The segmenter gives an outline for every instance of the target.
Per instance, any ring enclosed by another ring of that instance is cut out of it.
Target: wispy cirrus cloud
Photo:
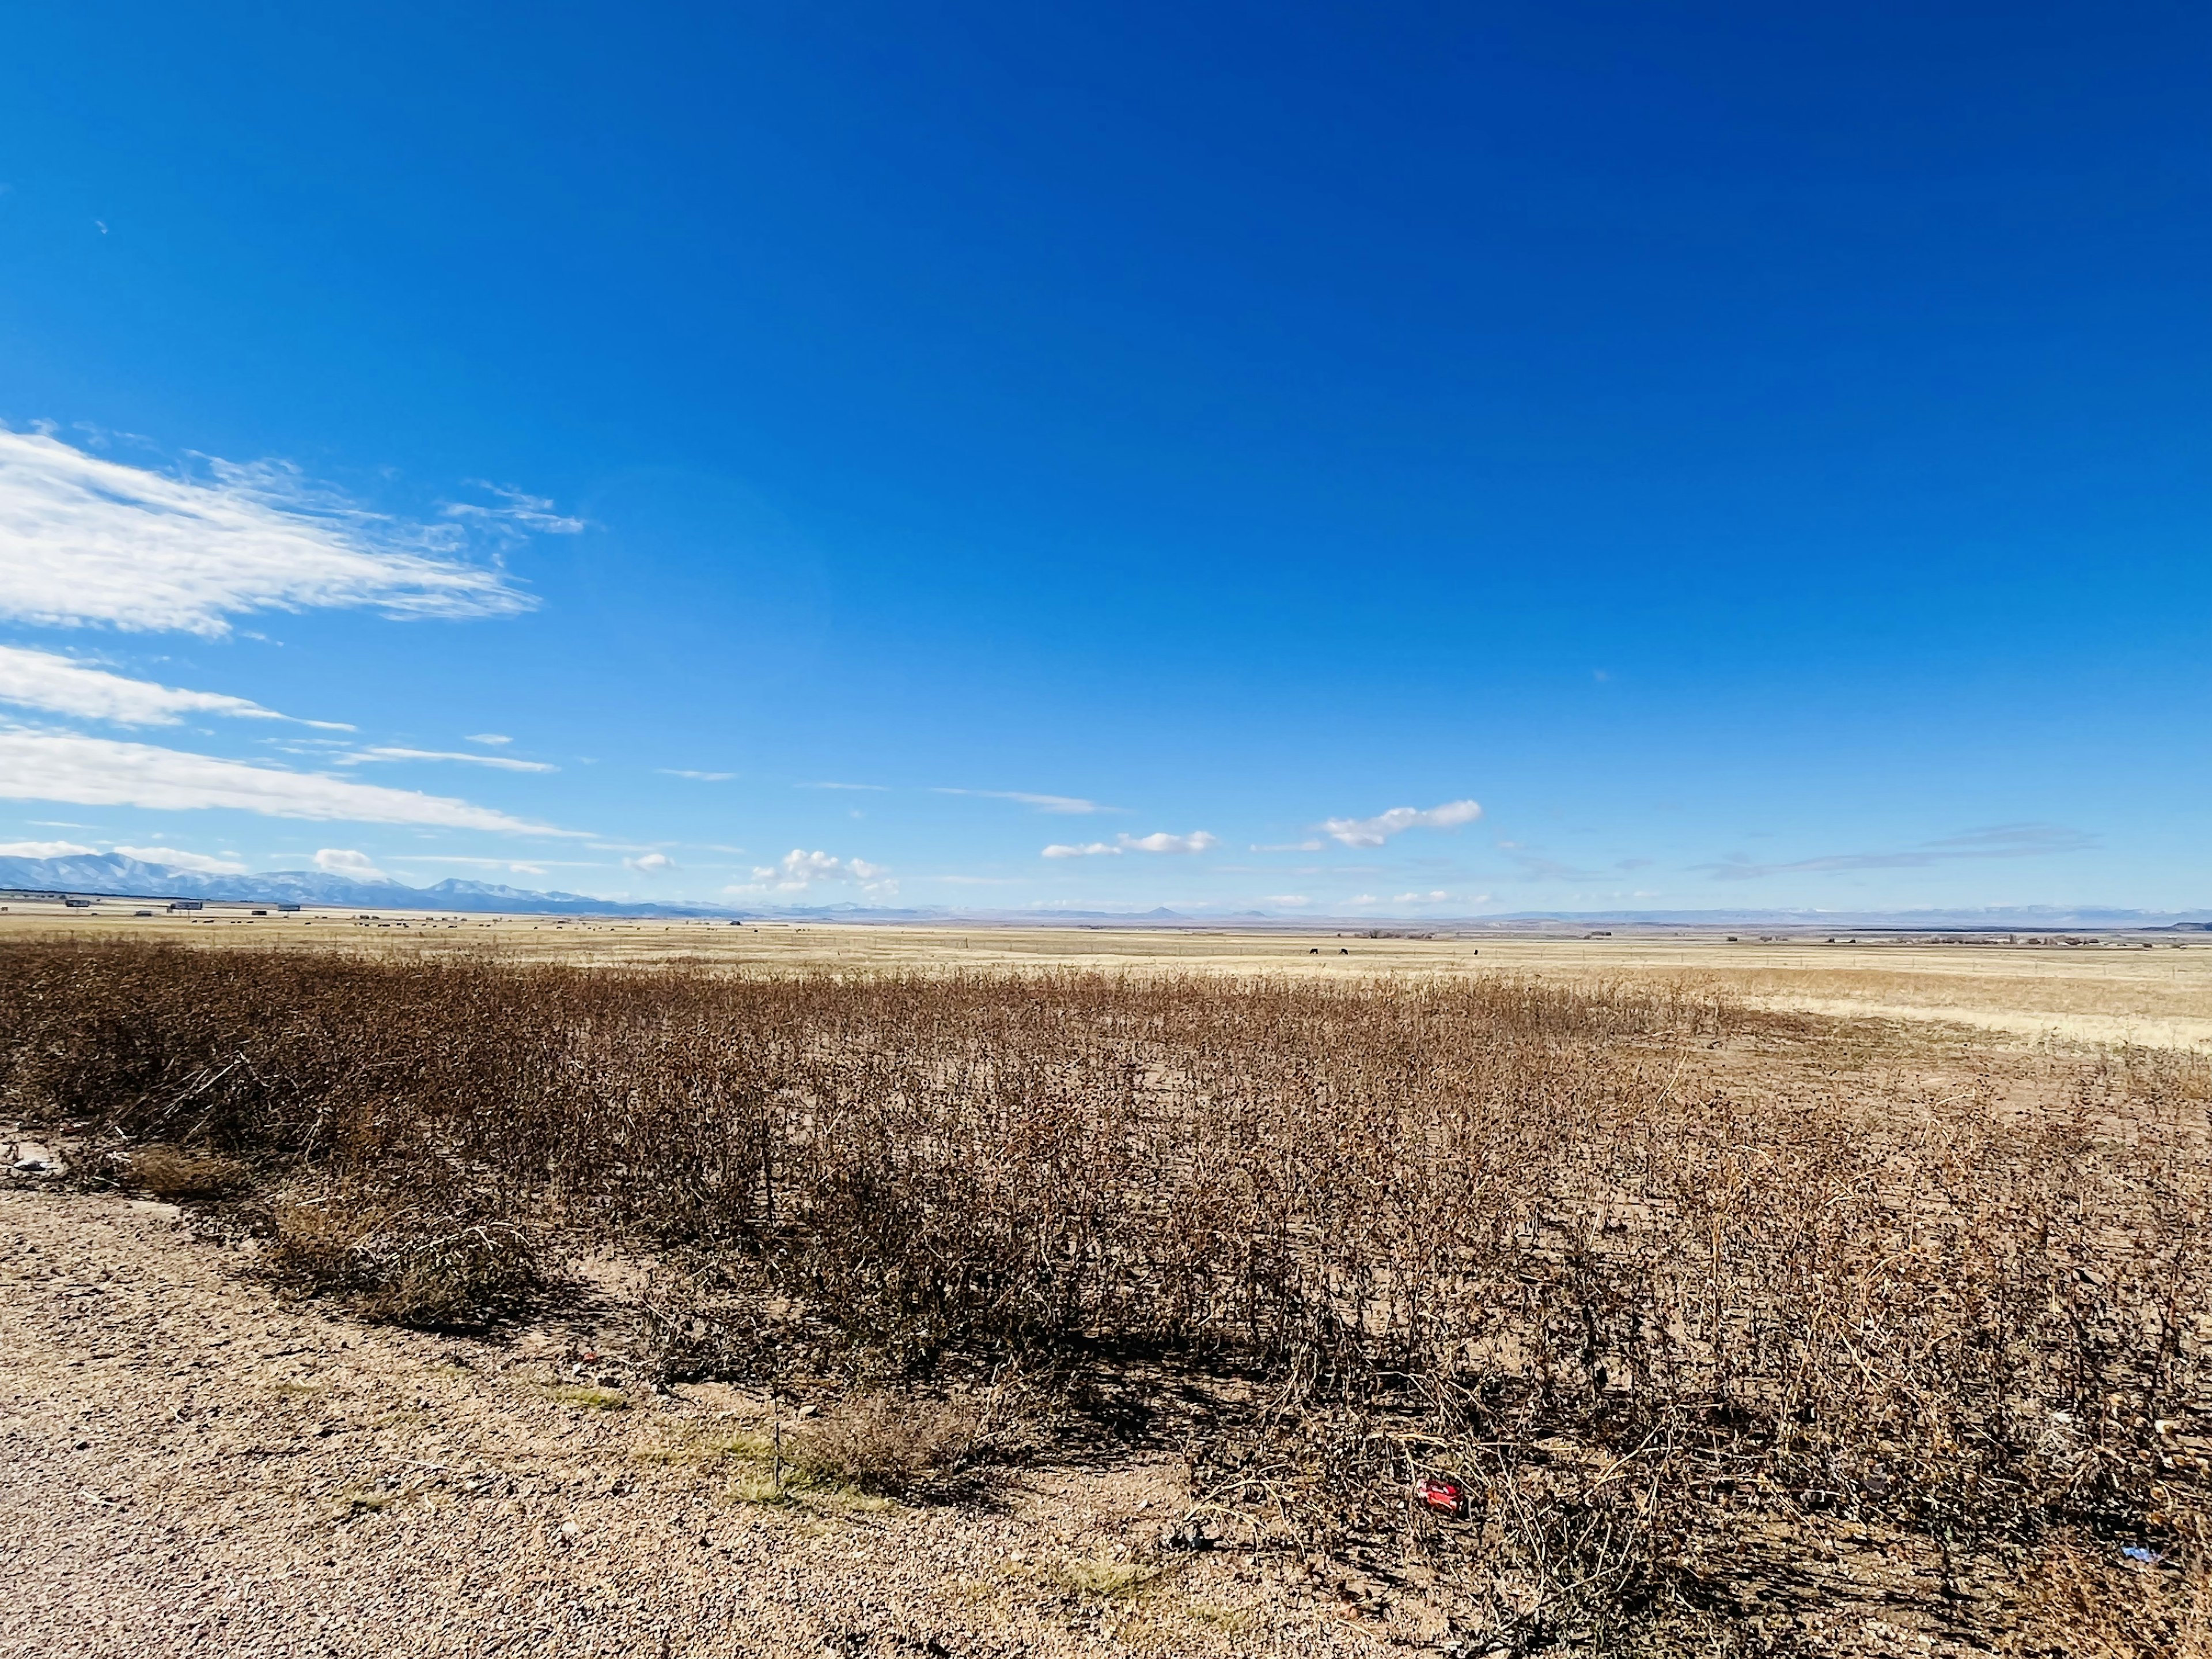
[[[186,715],[212,715],[281,720],[295,720],[244,698],[216,693],[179,689],[127,677],[56,653],[21,647],[0,645],[0,702],[70,716],[133,726],[178,725]],[[345,723],[297,720],[296,723],[336,732],[355,729]]]
[[[1078,816],[1115,812],[1125,810],[1104,805],[1088,799],[1029,792],[937,787],[930,793],[1006,800],[1026,805],[1049,814]]]
[[[720,782],[732,781],[736,775],[730,772],[707,771],[682,769],[656,768],[659,774],[701,782]]]
[[[811,781],[799,783],[793,787],[808,789],[855,792],[889,793],[889,787],[872,784],[837,781]]]
[[[551,763],[519,759],[501,755],[483,755],[462,751],[434,751],[400,746],[378,745],[345,752],[334,757],[337,764],[348,765],[387,763],[429,762],[465,763],[515,772],[549,773],[560,769]]]
[[[1219,845],[1218,837],[1200,830],[1182,836],[1162,831],[1139,837],[1123,834],[1111,842],[1099,842],[1085,844],[1051,844],[1043,848],[1040,856],[1054,860],[1097,856],[1118,856],[1131,852],[1154,854],[1192,854],[1203,853]]]
[[[1893,851],[1831,854],[1790,861],[1759,863],[1739,852],[1722,860],[1692,866],[1723,881],[1754,880],[1778,874],[1817,873],[1927,867],[1951,861],[2027,858],[2092,850],[2100,844],[2094,836],[2063,826],[2036,823],[2023,823],[1994,826],[1921,843],[1915,847]]]
[[[532,495],[514,487],[495,484],[484,480],[470,480],[470,486],[494,497],[491,503],[447,502],[439,507],[442,517],[475,526],[505,541],[519,541],[529,534],[576,534],[587,528],[583,520],[557,512],[550,499]]]
[[[156,810],[230,809],[286,818],[405,824],[571,837],[581,834],[530,822],[469,802],[311,773],[303,773],[142,744],[33,728],[0,726],[0,798],[64,801],[88,805],[129,805]]]
[[[1380,848],[1394,836],[1414,828],[1455,828],[1480,818],[1483,809],[1473,799],[1462,799],[1425,809],[1396,807],[1367,818],[1333,817],[1316,826],[1321,832],[1346,847]]]
[[[231,616],[250,611],[367,606],[401,617],[463,617],[514,614],[538,603],[496,566],[468,560],[469,537],[459,521],[421,526],[366,509],[285,463],[205,460],[204,477],[167,474],[82,453],[44,433],[0,430],[0,616],[45,626],[105,625],[125,630],[176,630],[214,637],[229,632]]]

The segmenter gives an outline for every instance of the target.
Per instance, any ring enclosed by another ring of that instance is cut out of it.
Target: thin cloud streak
[[[368,763],[415,762],[453,762],[516,772],[548,773],[560,769],[551,763],[522,760],[499,755],[483,755],[458,751],[431,751],[400,746],[374,746],[336,756],[337,763],[349,765]]]
[[[2027,858],[2092,850],[2100,845],[2096,837],[2063,826],[2038,823],[2016,823],[1993,827],[1924,842],[1917,848],[1889,852],[1833,854],[1798,860],[1764,864],[1754,863],[1746,854],[1736,854],[1722,861],[1692,866],[1723,881],[1754,880],[1778,874],[1848,872],[1856,871],[1923,868],[1951,861]]]
[[[19,727],[0,726],[0,798],[64,801],[88,805],[130,805],[160,811],[227,809],[287,818],[420,825],[538,836],[574,836],[583,834],[537,823],[464,801],[313,774],[301,773],[136,743]]]
[[[1087,799],[1020,791],[983,790],[937,786],[930,792],[943,794],[1008,800],[1027,805],[1049,814],[1077,816],[1117,812],[1126,810],[1105,805]]]
[[[168,687],[154,682],[131,678],[55,653],[21,647],[0,646],[0,702],[61,715],[136,726],[178,725],[186,715],[215,715],[288,721],[325,730],[352,731],[355,727],[343,723],[295,719],[238,696]]]

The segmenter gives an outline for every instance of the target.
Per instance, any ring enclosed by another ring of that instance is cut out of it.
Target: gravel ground
[[[918,1508],[821,1498],[775,1508],[735,1497],[736,1470],[701,1446],[759,1408],[735,1391],[708,1386],[631,1396],[629,1409],[596,1409],[549,1393],[575,1376],[577,1331],[550,1325],[481,1343],[357,1325],[317,1304],[288,1304],[246,1275],[234,1248],[194,1238],[171,1206],[52,1191],[34,1183],[0,1191],[0,1533],[9,1542],[9,1581],[0,1600],[0,1655],[813,1655],[1370,1654],[1434,1643],[1417,1604],[1364,1619],[1229,1552],[1158,1557],[1158,1536],[1188,1498],[1178,1464],[1147,1457],[1103,1468],[1022,1470],[973,1504]],[[1121,1560],[1162,1569],[1132,1591],[1100,1596],[1068,1583]]]

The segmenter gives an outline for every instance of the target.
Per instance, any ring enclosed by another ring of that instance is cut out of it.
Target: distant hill
[[[560,891],[539,891],[471,880],[448,879],[422,888],[390,880],[366,881],[318,871],[289,871],[240,874],[198,873],[111,854],[43,859],[0,857],[0,886],[133,896],[178,897],[369,909],[424,909],[463,912],[735,916],[739,914],[725,907],[612,901]]]
[[[1279,915],[1248,910],[1229,915],[1173,910],[982,909],[872,907],[849,903],[739,908],[702,902],[660,902],[611,899],[455,878],[418,888],[392,880],[364,881],[315,870],[209,875],[108,854],[44,859],[0,857],[0,886],[134,897],[179,897],[348,908],[522,914],[616,915],[1027,927],[1248,928],[1256,932],[1364,930],[1388,927],[1466,932],[1577,929],[1589,927],[1884,931],[2158,929],[2180,932],[2212,931],[2212,911],[2158,912],[2094,907],[2019,907],[1872,912],[1728,909],[1662,911],[1534,912],[1478,917]]]

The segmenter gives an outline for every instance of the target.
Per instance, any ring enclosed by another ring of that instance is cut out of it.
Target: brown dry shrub
[[[275,1241],[265,1259],[270,1274],[308,1295],[345,1295],[362,1317],[428,1329],[478,1327],[512,1311],[542,1284],[539,1244],[531,1231],[515,1224],[430,1214],[342,1197],[329,1201],[281,1203],[274,1211]]]
[[[904,1393],[867,1389],[851,1395],[826,1417],[809,1425],[796,1437],[790,1461],[813,1476],[871,1492],[904,1498],[946,1485],[969,1463],[986,1426],[982,1408],[969,1402],[933,1399]]]
[[[774,1360],[763,1352],[776,1334],[765,1326],[756,1273],[746,1273],[744,1264],[714,1254],[678,1249],[651,1267],[637,1299],[639,1342],[644,1373],[659,1383],[748,1379],[773,1371]]]
[[[132,1186],[171,1201],[212,1200],[230,1195],[246,1185],[249,1173],[240,1162],[219,1156],[195,1154],[171,1146],[155,1145],[137,1149],[128,1158],[128,1178]]]

